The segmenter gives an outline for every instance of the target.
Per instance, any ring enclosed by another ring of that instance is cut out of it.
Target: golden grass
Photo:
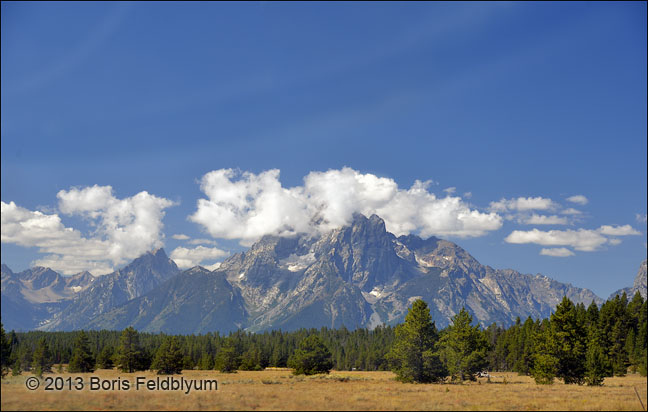
[[[233,374],[224,374],[214,371],[185,371],[181,376],[187,379],[217,379],[218,391],[190,393],[140,390],[116,391],[66,391],[43,392],[43,382],[37,391],[27,391],[24,380],[34,375],[25,373],[17,377],[7,376],[1,383],[1,410],[7,410],[410,410],[643,410],[634,390],[635,387],[646,406],[647,379],[635,374],[620,378],[607,378],[603,387],[565,385],[559,382],[550,386],[537,386],[531,378],[511,373],[493,373],[492,383],[487,383],[485,377],[476,382],[460,384],[405,384],[395,381],[392,372],[333,372],[329,375],[293,376],[288,370],[268,370],[259,372],[240,371]],[[87,382],[92,375],[105,379],[127,379],[134,383],[136,376],[157,377],[153,372],[128,374],[113,370],[101,370],[94,374],[50,374],[45,376],[64,378],[82,376]]]

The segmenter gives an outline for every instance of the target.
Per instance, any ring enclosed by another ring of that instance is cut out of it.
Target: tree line
[[[646,334],[647,314],[646,302],[638,292],[629,302],[625,294],[609,299],[600,307],[593,302],[587,308],[564,297],[550,318],[541,320],[519,319],[508,329],[493,324],[485,328],[474,325],[472,315],[464,309],[454,316],[449,326],[439,331],[431,319],[427,305],[421,300],[414,302],[403,323],[397,326],[380,326],[374,329],[302,329],[290,332],[274,331],[255,334],[239,330],[222,336],[218,333],[178,336],[162,334],[141,333],[130,327],[122,331],[32,332],[2,332],[2,372],[16,374],[27,371],[39,374],[51,371],[54,365],[67,364],[68,372],[91,372],[97,369],[117,367],[126,372],[154,369],[161,373],[178,373],[187,369],[217,369],[227,373],[242,370],[261,370],[267,367],[290,367],[299,373],[316,373],[331,370],[394,370],[399,380],[415,382],[474,379],[480,371],[512,371],[532,376],[540,384],[549,384],[559,377],[566,383],[600,385],[607,376],[624,376],[629,370],[646,376],[647,340]]]

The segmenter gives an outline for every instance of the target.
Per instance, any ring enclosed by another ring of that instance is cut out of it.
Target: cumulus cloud
[[[640,235],[640,233],[629,225],[617,226],[603,225],[598,229],[602,234],[614,236]]]
[[[490,210],[498,212],[515,211],[547,210],[551,210],[556,209],[559,205],[550,199],[541,197],[519,197],[515,199],[502,199],[499,201],[490,203]]]
[[[449,194],[442,198],[438,198],[427,190],[432,181],[416,181],[409,190],[401,189],[393,179],[358,172],[346,167],[340,170],[331,170],[324,172],[312,172],[305,176],[303,185],[285,189],[279,181],[279,170],[275,169],[256,174],[225,169],[215,170],[204,175],[201,181],[201,189],[208,198],[198,200],[197,211],[188,219],[202,225],[213,238],[239,239],[243,245],[248,245],[265,234],[286,235],[324,231],[350,223],[354,213],[361,213],[367,216],[376,213],[384,219],[388,230],[398,235],[416,232],[426,237],[431,235],[450,236],[481,236],[502,226],[502,218],[496,212],[484,213],[472,209],[458,197],[454,197]]]
[[[194,245],[206,244],[209,245],[216,245],[217,243],[216,241],[208,239],[204,239],[201,238],[197,239],[193,239],[188,242],[189,244]]]
[[[573,195],[575,196],[568,197],[566,200],[570,202],[582,205],[586,205],[588,203],[588,199],[583,195]]]
[[[541,255],[557,257],[567,257],[575,255],[572,251],[566,248],[542,248],[540,253]]]
[[[607,242],[607,238],[597,231],[593,230],[580,229],[576,230],[567,230],[563,231],[559,230],[541,231],[537,229],[533,229],[530,231],[525,231],[515,230],[504,239],[507,243],[521,244],[532,243],[547,246],[570,246],[579,251],[594,251]]]
[[[582,212],[576,209],[572,208],[569,208],[565,209],[560,212],[561,214],[570,215],[581,215],[582,213]]]
[[[522,244],[532,243],[547,246],[570,246],[576,250],[590,252],[598,250],[602,245],[607,244],[615,245],[619,243],[619,239],[609,239],[606,235],[618,236],[635,235],[640,234],[628,225],[616,227],[605,225],[597,229],[593,230],[584,229],[572,230],[558,230],[542,231],[535,229],[528,231],[515,230],[504,239],[507,243]]]
[[[519,222],[525,224],[548,225],[564,225],[568,224],[568,220],[564,217],[560,217],[556,215],[547,216],[545,215],[539,215],[535,213],[529,216],[519,219]]]
[[[170,258],[175,261],[177,266],[184,269],[193,267],[200,264],[204,261],[211,261],[228,256],[229,253],[217,248],[210,248],[202,246],[191,249],[189,248],[179,247],[173,250],[170,255]],[[220,266],[219,262],[216,267]]]
[[[41,253],[50,254],[32,263],[53,268],[66,274],[76,273],[83,270],[90,270],[93,274],[98,275],[111,272],[116,265],[122,264],[154,248],[162,246],[162,220],[165,209],[173,205],[172,201],[152,195],[144,191],[126,199],[118,199],[113,195],[111,186],[95,186],[80,189],[76,187],[68,191],[62,190],[57,194],[60,212],[66,215],[78,215],[86,219],[93,228],[93,232],[85,236],[78,230],[64,226],[59,215],[33,211],[17,206],[14,202],[6,203],[2,202],[2,242],[38,248]]]

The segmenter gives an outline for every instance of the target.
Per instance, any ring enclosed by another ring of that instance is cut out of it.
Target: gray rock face
[[[625,292],[629,300],[637,293],[638,291],[645,300],[648,296],[647,287],[648,289],[647,272],[647,260],[644,260],[640,265],[638,272],[636,276],[632,287],[628,287],[617,291],[611,294],[610,298],[613,298],[617,295],[621,295]]]
[[[82,292],[60,312],[50,319],[46,320],[38,329],[45,330],[60,330],[64,331],[81,329],[85,327],[96,317],[130,300],[138,297],[150,291],[179,272],[175,262],[168,258],[162,248],[148,253],[136,259],[129,265],[115,272],[97,278],[92,285]]]
[[[91,320],[86,327],[90,329],[124,329],[130,325],[143,332],[163,332],[171,334],[180,334],[203,333],[208,331],[225,333],[243,327],[247,317],[240,291],[232,287],[222,272],[211,272],[201,267],[195,267],[169,279],[146,294],[134,299]]]
[[[303,327],[373,327],[379,324],[396,324],[403,321],[408,308],[416,298],[422,298],[429,304],[434,319],[441,328],[465,305],[483,326],[495,322],[501,325],[511,325],[517,317],[547,317],[565,295],[577,303],[602,302],[593,292],[557,282],[543,276],[524,275],[511,270],[495,270],[481,264],[456,244],[433,237],[425,240],[413,235],[397,237],[385,231],[384,221],[375,215],[368,218],[357,214],[351,225],[327,233],[317,238],[303,237],[285,238],[265,237],[248,251],[228,258],[220,267],[232,284],[240,289],[249,314],[248,330],[255,331],[279,328],[287,330]]]
[[[14,273],[3,263],[2,268],[2,310],[3,324],[7,329],[24,330],[36,329],[44,320],[63,310],[76,297],[93,283],[95,279],[89,272],[83,272],[73,276],[64,276],[48,268],[37,267],[18,273]]]

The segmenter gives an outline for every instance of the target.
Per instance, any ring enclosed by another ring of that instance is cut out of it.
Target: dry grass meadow
[[[187,395],[182,392],[136,390],[132,387],[127,391],[91,391],[86,388],[80,391],[44,391],[42,381],[39,389],[32,391],[26,389],[25,380],[33,375],[25,373],[19,376],[7,376],[1,383],[1,411],[16,410],[643,410],[635,391],[635,387],[646,406],[646,378],[635,375],[606,379],[603,387],[565,385],[559,382],[550,386],[537,386],[531,378],[511,373],[494,373],[489,384],[484,378],[477,382],[458,384],[405,384],[395,381],[392,372],[332,372],[328,375],[294,377],[288,370],[268,370],[259,372],[240,371],[233,374],[224,374],[214,371],[186,371],[181,375],[186,379],[217,379],[219,390],[208,392],[193,392]],[[138,375],[154,379],[158,376],[151,372],[127,374],[114,370],[101,370],[94,374],[48,374],[44,376],[65,378],[83,376],[86,381],[92,376],[99,376],[103,379],[129,379],[132,383]]]

